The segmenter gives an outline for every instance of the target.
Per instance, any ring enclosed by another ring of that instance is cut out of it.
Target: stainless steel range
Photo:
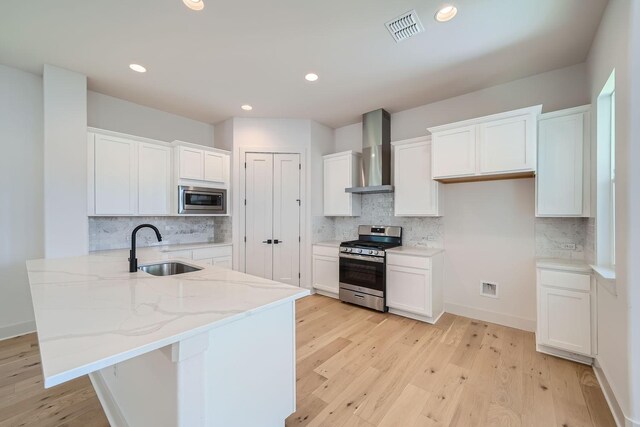
[[[340,300],[370,308],[383,312],[387,310],[385,297],[386,289],[386,249],[402,245],[402,227],[392,226],[378,226],[362,225],[358,227],[359,240],[342,242],[340,246],[339,275],[339,296]]]

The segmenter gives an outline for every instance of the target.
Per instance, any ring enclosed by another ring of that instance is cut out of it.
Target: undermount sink
[[[155,276],[167,276],[180,274],[192,272],[202,270],[202,268],[197,267],[185,264],[178,262],[166,262],[162,263],[159,263],[140,266],[139,269],[140,270]]]

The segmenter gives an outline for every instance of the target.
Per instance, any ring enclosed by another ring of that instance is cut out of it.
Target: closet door
[[[246,202],[245,213],[245,233],[246,237],[245,250],[245,273],[269,279],[273,278],[273,154],[255,153],[246,153],[245,187],[245,198]]]
[[[273,193],[273,280],[293,285],[298,286],[300,281],[300,201],[300,154],[274,154]]]

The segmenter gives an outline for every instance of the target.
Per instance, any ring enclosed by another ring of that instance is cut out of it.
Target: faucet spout
[[[158,229],[154,225],[148,224],[141,224],[134,228],[132,232],[131,239],[131,247],[129,261],[129,272],[136,272],[138,268],[137,264],[136,251],[136,236],[138,231],[143,228],[151,228],[155,232],[158,242],[162,242],[162,237]]]

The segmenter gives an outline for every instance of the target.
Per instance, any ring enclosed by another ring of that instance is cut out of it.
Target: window
[[[615,233],[616,227],[615,222],[616,186],[615,123],[616,108],[615,75],[615,69],[604,86],[597,100],[597,204],[596,231],[596,262],[598,266],[614,268],[616,260],[615,247]]]

